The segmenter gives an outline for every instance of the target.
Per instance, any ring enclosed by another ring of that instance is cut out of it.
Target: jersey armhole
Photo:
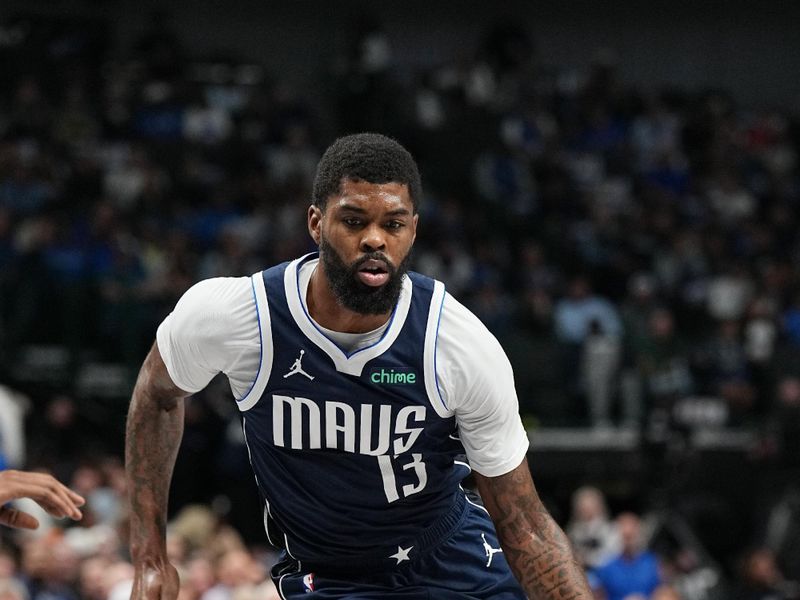
[[[429,311],[426,329],[424,351],[424,372],[426,389],[430,404],[438,415],[443,418],[451,417],[454,413],[447,406],[443,398],[439,384],[437,369],[437,354],[439,330],[445,295],[445,286],[441,281],[435,281]]]
[[[271,325],[266,289],[262,273],[259,272],[251,276],[251,282],[260,337],[260,356],[259,365],[255,379],[249,390],[241,399],[237,400],[237,405],[240,411],[244,412],[252,408],[262,396],[270,378],[272,365],[272,354],[267,354],[272,346]]]

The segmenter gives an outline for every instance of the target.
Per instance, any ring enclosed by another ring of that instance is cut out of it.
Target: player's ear
[[[321,230],[322,210],[316,205],[313,204],[309,206],[308,213],[308,229],[309,233],[316,244],[319,245],[321,240]]]

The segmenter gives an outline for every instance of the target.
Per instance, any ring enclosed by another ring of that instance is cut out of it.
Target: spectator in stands
[[[722,576],[719,568],[701,559],[695,549],[679,545],[670,550],[664,547],[664,552],[659,554],[660,571],[664,584],[657,589],[653,597],[658,597],[658,593],[663,593],[665,599],[670,600],[674,597],[680,600],[711,600],[716,597],[721,587]]]
[[[621,305],[621,316],[624,330],[620,379],[620,395],[623,423],[627,429],[636,429],[640,425],[643,414],[643,400],[642,377],[638,370],[637,357],[646,346],[650,333],[650,316],[658,306],[658,288],[655,276],[647,272],[639,272],[629,278],[627,286],[627,294]]]
[[[189,560],[181,577],[181,590],[190,589],[194,592],[194,598],[200,598],[217,583],[212,562],[209,558],[202,553],[197,553],[194,557]]]
[[[589,332],[591,323],[595,321],[599,324],[602,330],[613,336],[620,336],[622,332],[622,327],[617,309],[606,299],[592,293],[590,282],[587,277],[581,275],[575,277],[569,282],[567,295],[557,302],[554,315],[556,334],[563,343],[579,347],[585,339]]]
[[[589,486],[584,486],[575,491],[572,496],[572,510],[569,522],[566,527],[566,533],[572,544],[577,558],[588,568],[597,568],[618,554],[621,548],[618,530],[609,518],[604,496],[599,489]]]
[[[635,358],[642,379],[651,421],[657,416],[654,412],[667,413],[675,401],[688,395],[693,391],[693,381],[690,365],[691,358],[688,345],[676,330],[673,313],[667,308],[658,308],[650,314],[648,336],[643,340]]]
[[[228,551],[217,560],[217,584],[202,595],[201,600],[233,600],[235,594],[238,589],[254,586],[264,581],[266,575],[262,566],[257,563],[249,552],[240,549]]]
[[[587,277],[580,275],[572,278],[568,284],[567,295],[556,303],[553,317],[556,336],[561,345],[563,380],[565,387],[570,393],[573,404],[578,404],[581,393],[580,377],[575,375],[579,373],[583,346],[591,329],[591,324],[596,321],[598,329],[603,335],[618,339],[622,333],[622,327],[617,310],[608,300],[592,293],[590,282]],[[581,411],[575,406],[572,417],[575,418]]]
[[[596,429],[607,430],[612,427],[611,412],[611,404],[616,394],[616,384],[621,355],[621,346],[620,339],[602,330],[602,326],[598,320],[592,320],[589,326],[589,330],[583,344],[580,366],[580,375],[588,405],[591,425]]]
[[[756,389],[753,385],[745,350],[741,337],[739,321],[726,320],[718,323],[716,331],[695,359],[696,370],[702,370],[705,376],[703,386],[708,394],[725,400],[737,423],[741,423],[746,414],[750,412],[755,400]]]
[[[739,575],[740,580],[735,593],[735,600],[795,600],[800,599],[800,583],[786,581],[778,566],[774,554],[767,548],[757,548],[749,551],[745,554],[740,564]]]
[[[93,522],[100,524],[114,525],[120,520],[123,510],[118,493],[111,486],[102,467],[87,462],[75,469],[70,486],[87,500],[87,506],[93,514]]]
[[[78,600],[76,585],[78,578],[79,557],[61,536],[60,531],[52,528],[44,537],[28,540],[23,549],[22,567],[25,574],[25,581],[31,600]]]
[[[743,344],[756,394],[757,401],[756,412],[760,417],[766,412],[769,396],[772,391],[772,379],[771,368],[778,336],[778,329],[775,317],[775,306],[765,294],[755,299],[749,307],[747,320],[743,328]]]
[[[633,513],[622,513],[617,517],[616,522],[621,540],[622,550],[618,556],[592,571],[590,581],[594,589],[598,589],[605,593],[606,600],[625,600],[637,593],[647,599],[661,583],[657,559],[655,555],[644,548],[641,519]]]
[[[107,596],[105,585],[105,575],[111,563],[110,557],[105,556],[92,556],[85,559],[80,566],[79,579],[79,586],[78,588],[80,596],[83,600],[106,600]]]

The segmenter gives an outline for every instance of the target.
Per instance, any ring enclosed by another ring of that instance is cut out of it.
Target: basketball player
[[[417,599],[571,599],[592,597],[565,537],[544,508],[533,485],[525,457],[529,442],[520,420],[510,364],[497,341],[473,315],[445,291],[443,284],[407,270],[417,226],[422,185],[412,156],[394,140],[373,133],[339,138],[319,161],[307,226],[320,251],[245,278],[221,278],[202,281],[189,290],[158,329],[157,339],[140,372],[129,411],[126,450],[132,507],[131,549],[136,571],[133,599],[176,598],[178,584],[176,571],[167,561],[164,542],[167,492],[183,428],[182,398],[203,388],[220,371],[227,375],[242,416],[246,443],[263,501],[266,536],[285,553],[271,573],[282,598],[315,600],[356,598]],[[472,467],[486,509],[465,494],[459,483]]]
[[[15,528],[36,529],[39,525],[38,520],[30,514],[9,506],[3,506],[9,501],[24,498],[29,498],[35,501],[51,515],[58,518],[69,517],[75,520],[81,520],[82,514],[78,507],[85,504],[84,498],[61,483],[49,474],[14,470],[2,470],[0,474],[0,524]]]

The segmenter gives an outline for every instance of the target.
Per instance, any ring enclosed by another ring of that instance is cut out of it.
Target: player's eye
[[[361,219],[354,217],[344,217],[342,220],[345,225],[349,227],[357,227],[361,225],[362,223]]]
[[[386,227],[391,230],[396,230],[401,228],[406,225],[405,224],[404,222],[396,220],[392,220],[392,221],[387,222]]]

